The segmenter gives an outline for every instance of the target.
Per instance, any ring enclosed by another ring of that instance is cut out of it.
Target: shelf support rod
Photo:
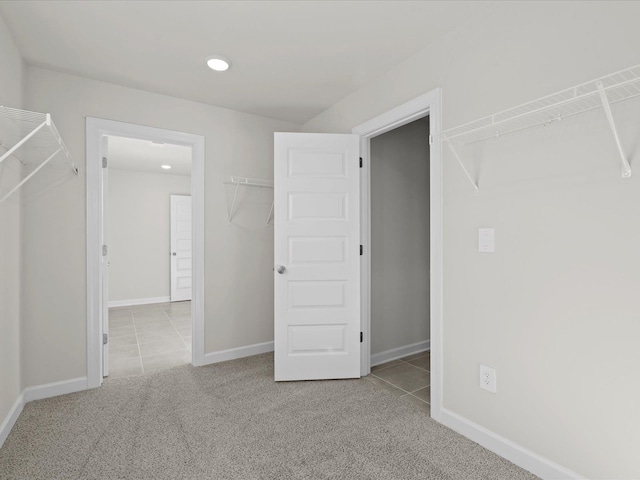
[[[614,137],[621,160],[622,166],[622,177],[625,178],[631,177],[631,167],[623,149],[614,120],[609,101],[604,87],[602,82],[598,81],[596,84],[605,113]]]
[[[274,209],[274,203],[273,201],[268,215],[266,224],[269,225],[269,223],[271,219]]]
[[[41,169],[60,152],[63,150],[59,149],[50,156],[19,183],[3,197],[0,199],[0,203],[4,202],[5,200],[17,190],[33,176]]]
[[[461,167],[470,183],[472,184],[476,192],[479,190],[478,186],[474,180],[473,180],[458,154],[451,143],[447,138],[446,140],[445,140],[451,151]]]
[[[37,127],[30,133],[17,143],[10,149],[0,157],[0,163],[10,156],[10,155],[20,147],[40,130],[47,125],[47,120]]]
[[[234,194],[231,207],[229,213],[229,224],[231,224],[231,222],[233,215],[237,197],[238,189],[240,184],[236,183]]]

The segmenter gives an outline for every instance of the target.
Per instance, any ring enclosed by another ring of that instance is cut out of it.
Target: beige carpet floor
[[[184,366],[143,376],[110,380],[99,389],[28,403],[0,452],[0,478],[13,480],[104,479],[174,480],[235,479],[359,479],[406,480],[492,479],[524,480],[536,477],[433,421],[421,410],[365,380],[356,380],[277,383],[273,382],[273,356],[264,355],[198,368]]]

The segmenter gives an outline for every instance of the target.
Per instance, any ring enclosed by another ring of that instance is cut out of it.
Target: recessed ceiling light
[[[163,164],[165,165],[161,165],[161,169],[162,168],[167,170],[172,168],[172,166],[171,165]]]
[[[213,70],[222,72],[227,70],[230,66],[230,61],[220,56],[212,56],[207,59],[207,66]]]

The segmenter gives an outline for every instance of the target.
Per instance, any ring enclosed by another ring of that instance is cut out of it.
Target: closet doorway
[[[372,375],[400,390],[398,395],[412,395],[416,399],[430,403],[430,312],[429,245],[430,241],[429,208],[430,199],[429,172],[429,117],[426,116],[370,139],[370,229],[371,341],[371,359]]]
[[[140,370],[144,371],[144,355],[151,370],[166,360],[150,357],[161,352],[154,349],[175,340],[174,351],[180,343],[185,363],[202,366],[204,360],[203,269],[204,261],[204,140],[201,136],[94,118],[87,118],[87,316],[88,388],[98,387],[109,372],[109,350],[137,350]],[[169,292],[154,284],[155,276],[149,270],[160,266],[166,267],[166,284],[170,282],[169,269],[172,252],[169,244],[170,197],[171,193],[191,195],[191,223],[188,227],[192,246],[192,301],[169,303]],[[133,236],[127,241],[127,227],[147,220],[131,219],[133,211],[144,207],[148,210],[154,208],[162,209],[145,216],[161,222],[160,214],[166,218],[166,244],[163,253],[166,261],[156,259],[145,265],[140,255],[135,255]],[[172,176],[167,174],[127,169],[135,159],[122,160],[114,147],[128,145],[127,150],[143,149],[148,153],[137,157],[142,162],[149,162],[150,149],[167,150],[185,158],[174,165],[159,154],[154,156],[159,170],[175,170],[184,175]],[[135,344],[125,345],[115,339],[128,340],[135,339]],[[160,338],[161,334],[175,333],[175,338]],[[163,169],[161,165],[171,165],[172,169]],[[158,323],[165,323],[166,329],[159,328]],[[118,373],[123,373],[121,358]],[[126,192],[134,196],[126,201]],[[131,263],[140,265],[131,271]],[[109,317],[114,320],[110,329]]]
[[[442,218],[442,155],[441,142],[435,140],[441,130],[441,89],[435,89],[355,127],[351,132],[360,135],[361,169],[360,181],[361,203],[360,215],[362,252],[361,271],[361,328],[363,333],[361,347],[361,376],[373,375],[380,365],[390,362],[420,369],[414,383],[404,385],[404,394],[416,396],[414,400],[430,404],[431,417],[438,420],[442,413]],[[408,155],[413,157],[406,162],[401,161]]]
[[[103,329],[107,336],[107,347],[103,353],[103,375],[109,378],[137,376],[191,362],[192,324],[191,319],[192,267],[191,175],[192,147],[117,136],[105,136],[108,164],[103,170],[103,187],[106,192],[103,211],[107,212],[104,226],[107,255],[102,257],[107,263],[104,290],[109,303],[103,319]]]

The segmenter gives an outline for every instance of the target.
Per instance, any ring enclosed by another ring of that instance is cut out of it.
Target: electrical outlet
[[[479,373],[479,382],[480,388],[488,391],[492,393],[496,393],[497,380],[496,377],[496,370],[492,368],[485,365],[480,364]]]

